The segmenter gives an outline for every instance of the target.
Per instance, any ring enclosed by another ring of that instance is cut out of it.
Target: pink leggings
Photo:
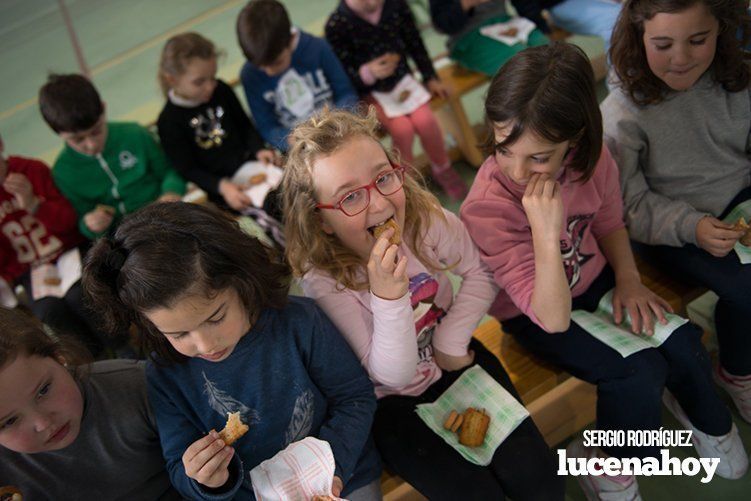
[[[445,146],[441,129],[433,113],[428,102],[410,114],[392,118],[388,118],[385,114],[382,107],[369,95],[365,101],[375,106],[378,120],[384,126],[391,136],[395,147],[400,152],[403,163],[411,166],[414,158],[412,148],[415,132],[419,136],[423,147],[430,160],[432,166],[441,169],[450,165],[450,161]]]

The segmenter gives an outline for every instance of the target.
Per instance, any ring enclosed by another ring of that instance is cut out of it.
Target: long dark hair
[[[549,45],[530,48],[518,53],[502,66],[491,82],[485,102],[486,121],[490,132],[485,145],[489,153],[515,143],[526,130],[532,132],[537,136],[552,143],[574,141],[576,146],[566,167],[581,174],[577,180],[583,182],[591,177],[601,154],[602,142],[602,119],[595,90],[593,70],[587,57],[581,49],[568,43],[556,42]],[[513,122],[511,133],[500,143],[495,142],[494,125],[509,121]]]
[[[651,19],[658,13],[674,13],[683,11],[701,2],[720,23],[715,56],[710,67],[714,80],[722,85],[727,92],[738,92],[748,87],[749,79],[748,54],[742,49],[748,45],[751,34],[751,18],[747,13],[748,3],[743,0],[628,0],[624,4],[614,28],[610,50],[610,57],[620,85],[635,103],[641,105],[656,104],[662,101],[670,91],[669,87],[650,70],[647,60],[643,38],[644,32],[644,22]]]
[[[241,230],[237,222],[229,216],[214,209],[181,202],[153,203],[126,217],[111,238],[101,238],[88,253],[84,267],[82,281],[87,298],[104,319],[108,331],[117,332],[133,324],[137,327],[142,347],[148,355],[160,362],[181,362],[185,360],[146,317],[144,312],[157,308],[168,308],[187,295],[203,295],[207,297],[229,288],[237,292],[247,312],[249,321],[254,324],[263,308],[281,308],[286,302],[289,285],[289,268],[275,252]]]

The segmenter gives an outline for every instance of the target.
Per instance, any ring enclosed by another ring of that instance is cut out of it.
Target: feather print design
[[[249,426],[260,421],[257,411],[249,408],[239,401],[229,395],[225,392],[216,387],[214,383],[208,379],[204,372],[201,373],[204,379],[204,392],[208,397],[208,405],[225,419],[228,413],[236,412],[240,412],[242,421]]]
[[[291,419],[285,435],[285,447],[290,444],[308,436],[312,428],[312,424],[314,412],[314,402],[312,390],[306,390],[296,399]]]

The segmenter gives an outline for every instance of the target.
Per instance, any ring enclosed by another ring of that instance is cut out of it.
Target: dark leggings
[[[607,346],[573,322],[566,332],[549,334],[523,314],[503,322],[503,328],[529,351],[562,368],[574,376],[597,386],[597,428],[603,430],[658,430],[661,425],[661,399],[664,389],[668,388],[677,399],[696,428],[708,434],[718,436],[728,433],[732,424],[729,412],[717,393],[711,379],[711,368],[709,356],[701,343],[702,330],[690,322],[678,328],[660,347],[642,350],[624,358],[615,350]],[[615,285],[612,269],[606,267],[584,294],[574,298],[572,308],[594,311],[601,297]],[[610,455],[616,457],[659,457],[658,447],[613,447],[603,449]]]
[[[690,244],[680,247],[635,245],[635,251],[646,260],[655,264],[677,278],[710,289],[720,297],[714,313],[719,349],[720,364],[732,375],[746,376],[751,374],[751,328],[748,323],[751,316],[751,264],[743,265],[734,251],[721,258],[715,257],[702,249]],[[739,193],[720,217],[721,220],[737,205],[751,198],[751,186]]]
[[[415,411],[416,405],[435,401],[462,373],[462,371],[446,372],[420,396],[388,396],[379,400],[373,428],[376,444],[388,469],[403,478],[430,500],[481,500],[510,498],[517,500],[555,500],[564,498],[564,477],[557,476],[551,452],[530,417],[525,419],[496,450],[490,466],[478,466],[466,460],[423,422]],[[521,401],[508,376],[497,358],[478,341],[473,339],[469,348],[475,351],[475,363],[479,365],[518,400]]]

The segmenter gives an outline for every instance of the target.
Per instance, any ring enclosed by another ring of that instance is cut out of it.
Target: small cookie
[[[744,230],[745,234],[739,239],[740,243],[745,246],[751,246],[751,227],[748,225],[743,217],[740,217],[738,221],[733,225],[733,229],[738,230]]]
[[[398,96],[398,102],[402,103],[404,102],[410,97],[411,93],[409,90],[403,90]]]
[[[376,226],[373,230],[374,237],[377,239],[380,238],[381,234],[389,228],[394,228],[394,234],[390,237],[389,241],[391,245],[399,245],[401,242],[401,234],[399,224],[392,218],[385,223],[379,226]]]
[[[315,495],[312,499],[311,501],[334,501],[335,499],[336,498],[326,495]]]
[[[514,27],[512,27],[499,33],[503,36],[513,37],[517,35],[518,31],[518,29]]]
[[[453,427],[454,422],[455,422],[459,415],[456,410],[452,410],[449,415],[446,419],[443,425],[444,429],[449,430]]]
[[[43,283],[46,285],[55,286],[59,286],[62,282],[60,278],[52,276],[48,276],[43,279]]]
[[[224,441],[226,445],[231,445],[245,434],[249,429],[249,427],[241,421],[239,412],[232,413],[228,413],[228,418],[224,429],[219,432],[219,437]]]
[[[469,407],[464,414],[464,419],[459,436],[459,442],[463,445],[470,447],[478,447],[483,444],[489,426],[490,418],[483,409],[479,410]]]
[[[267,175],[264,173],[259,173],[254,175],[249,178],[247,184],[250,186],[254,186],[262,183],[267,180]]]

